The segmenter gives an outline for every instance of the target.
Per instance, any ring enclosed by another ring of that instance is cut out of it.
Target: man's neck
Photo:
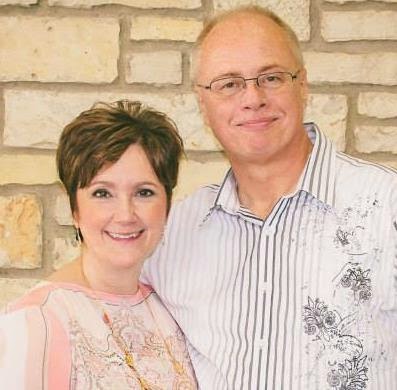
[[[297,185],[310,153],[312,149],[312,144],[306,136],[299,145],[295,145],[290,153],[285,152],[280,156],[267,161],[242,163],[231,160],[233,170],[236,180],[239,199],[241,204],[255,214],[263,219],[267,217],[274,206],[282,196],[287,195],[295,191]]]

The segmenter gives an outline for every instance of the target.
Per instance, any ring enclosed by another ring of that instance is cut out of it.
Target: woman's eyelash
[[[146,189],[142,189],[138,191],[138,196],[145,197],[149,197],[154,195],[156,193],[151,189],[150,189],[144,188]]]
[[[106,198],[111,196],[111,195],[108,190],[102,189],[98,189],[93,192],[93,196],[99,198]]]

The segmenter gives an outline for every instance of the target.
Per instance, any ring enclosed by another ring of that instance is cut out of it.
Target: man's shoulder
[[[346,154],[342,152],[337,152],[336,166],[337,172],[340,172],[354,175],[359,179],[366,177],[368,178],[381,179],[386,179],[391,181],[391,183],[397,180],[397,170],[382,164],[369,161],[365,160]]]
[[[175,201],[172,207],[170,217],[174,214],[184,213],[187,211],[195,211],[198,213],[204,213],[208,212],[213,205],[214,205],[219,192],[220,186],[219,184],[212,184],[210,185],[202,186],[186,197]]]
[[[336,192],[361,196],[365,194],[375,193],[379,196],[388,196],[393,193],[397,197],[397,170],[378,163],[368,161],[339,152],[338,151],[336,162]]]

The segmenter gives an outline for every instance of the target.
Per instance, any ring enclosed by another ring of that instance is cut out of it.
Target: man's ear
[[[307,75],[307,72],[305,68],[301,68],[303,69],[299,72],[299,75],[298,80],[300,87],[301,98],[305,105],[305,107],[308,99],[309,90],[308,87]]]

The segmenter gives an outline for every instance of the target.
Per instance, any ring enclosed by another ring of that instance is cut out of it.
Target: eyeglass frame
[[[262,73],[255,77],[251,78],[245,78],[241,76],[232,76],[224,77],[212,80],[209,85],[195,84],[198,87],[205,89],[222,96],[229,97],[234,96],[243,90],[247,88],[247,81],[251,81],[255,80],[256,86],[261,89],[264,88],[259,85],[259,78],[263,76],[275,74],[288,74],[291,78],[291,82],[297,79],[301,69],[299,69],[294,73],[286,71],[278,71],[266,73]],[[218,92],[214,91],[211,87],[213,83],[219,81],[224,80],[229,79],[240,79],[244,81],[244,88],[230,95],[224,94],[218,91]],[[280,86],[273,89],[277,90]],[[269,88],[270,90],[273,88]]]

